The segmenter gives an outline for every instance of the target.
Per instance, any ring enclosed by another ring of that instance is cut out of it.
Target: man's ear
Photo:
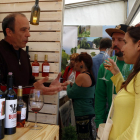
[[[10,28],[6,28],[6,32],[7,36],[11,36],[13,32],[12,31]]]

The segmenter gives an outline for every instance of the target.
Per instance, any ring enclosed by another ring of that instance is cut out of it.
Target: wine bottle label
[[[5,98],[1,99],[0,100],[0,120],[5,118]]]
[[[27,119],[26,118],[26,108],[22,108],[21,111],[21,120]]]
[[[32,73],[39,73],[39,66],[32,66]]]
[[[43,66],[43,72],[49,72],[50,66]]]
[[[5,108],[6,106],[5,117],[5,128],[11,128],[16,127],[17,113],[17,99],[13,100],[6,100],[6,104]]]

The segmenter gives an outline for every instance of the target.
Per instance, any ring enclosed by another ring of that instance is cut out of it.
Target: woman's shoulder
[[[77,77],[76,79],[76,83],[79,85],[83,83],[85,83],[85,82],[90,80],[90,76],[88,74],[84,73],[80,73]]]
[[[80,73],[77,77],[77,78],[84,79],[90,76],[86,73]]]

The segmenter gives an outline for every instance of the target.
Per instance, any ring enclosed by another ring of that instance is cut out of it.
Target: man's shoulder
[[[102,62],[103,55],[99,54],[97,55],[96,56],[92,58],[93,63],[101,64]]]
[[[27,52],[21,48],[21,50],[19,50],[23,53],[26,53],[27,55]]]
[[[96,59],[102,58],[103,54],[101,53],[97,54],[96,56],[92,57],[93,60]]]
[[[97,56],[92,57],[93,62],[94,61],[98,59],[99,58],[99,54],[95,55]]]
[[[1,40],[0,43],[0,51],[3,51],[4,50],[6,45],[5,44],[3,40]]]

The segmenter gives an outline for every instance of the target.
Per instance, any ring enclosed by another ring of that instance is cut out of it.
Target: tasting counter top
[[[32,130],[28,128],[32,125],[34,125],[34,123],[30,123],[28,127],[16,128],[16,133],[12,135],[5,135],[4,139],[1,140],[59,140],[59,126],[57,125],[53,125],[43,124],[37,123],[42,126],[44,127],[40,130]]]

